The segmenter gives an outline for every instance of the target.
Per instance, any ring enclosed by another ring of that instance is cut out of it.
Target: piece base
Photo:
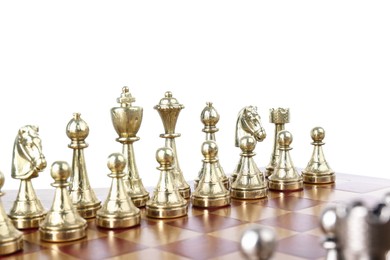
[[[150,205],[146,205],[146,213],[147,217],[164,219],[175,218],[181,217],[187,215],[188,209],[188,208],[187,204],[179,207],[172,208],[166,207],[168,208],[159,207],[155,207]]]
[[[101,207],[101,202],[97,203],[88,207],[81,208],[77,208],[77,207],[78,206],[74,205],[76,207],[77,211],[81,217],[86,218],[92,218],[96,217],[96,213]]]
[[[227,196],[212,198],[208,197],[204,197],[192,196],[191,201],[193,206],[195,207],[208,208],[217,207],[221,207],[230,205],[231,201],[230,195],[227,195]]]
[[[296,181],[287,182],[281,181],[277,181],[269,180],[268,182],[269,190],[284,191],[295,191],[302,190],[303,188],[303,182],[302,180]]]
[[[84,238],[87,234],[86,235],[87,224],[79,228],[76,228],[68,230],[53,230],[42,228],[39,229],[41,240],[45,241],[54,242],[64,242],[76,240]]]
[[[17,229],[26,229],[39,228],[40,223],[45,219],[46,213],[45,214],[34,217],[29,218],[25,218],[18,216],[17,217],[13,216],[10,215],[9,217],[14,225]]]
[[[20,250],[23,249],[23,237],[21,234],[20,236],[15,238],[14,240],[8,241],[4,243],[1,243],[0,250],[0,255],[6,255],[11,254]]]
[[[109,217],[105,217],[97,215],[96,218],[96,225],[103,228],[113,229],[120,228],[127,228],[139,225],[140,223],[140,218],[141,220],[140,214],[135,214],[134,216],[130,216],[122,218]]]
[[[302,172],[302,176],[303,180],[304,183],[315,184],[321,184],[334,183],[336,179],[336,177],[334,174],[324,175],[319,175],[307,174],[306,172]]]
[[[265,188],[255,189],[239,189],[231,188],[230,193],[231,197],[235,199],[258,199],[262,198],[267,197],[268,192],[268,188],[264,187]]]

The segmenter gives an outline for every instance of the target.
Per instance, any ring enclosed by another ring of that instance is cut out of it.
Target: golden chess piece
[[[111,116],[113,125],[119,137],[115,140],[123,144],[123,148],[122,153],[126,159],[126,166],[124,171],[126,174],[124,178],[124,182],[130,196],[137,207],[141,207],[145,206],[146,202],[149,198],[149,194],[143,186],[142,180],[139,176],[138,170],[136,164],[133,143],[141,138],[136,136],[140,128],[143,116],[143,108],[138,106],[132,106],[132,103],[135,102],[135,98],[130,94],[128,87],[123,87],[121,96],[117,100],[121,107],[115,107],[111,109]]]
[[[205,127],[201,130],[206,133],[206,141],[216,141],[215,134],[219,129],[215,126],[218,122],[220,117],[217,111],[213,106],[212,102],[207,102],[206,105],[201,114],[201,120]],[[219,159],[216,167],[217,173],[217,174],[221,179],[225,186],[228,190],[230,189],[230,185],[229,180],[224,172],[224,171],[220,164]],[[200,174],[194,182],[194,188],[196,189],[198,183],[201,178]]]
[[[51,169],[51,175],[55,182],[51,184],[55,189],[55,193],[53,203],[44,220],[40,225],[39,229],[41,240],[52,242],[65,242],[80,239],[86,236],[87,223],[85,219],[81,217],[73,205],[67,188],[69,184],[67,180],[71,174],[71,169],[67,162],[61,161],[57,161],[52,164]]]
[[[107,198],[102,207],[97,213],[96,220],[97,225],[101,227],[113,229],[118,228],[126,228],[138,225],[140,224],[140,210],[135,206],[125,188],[123,178],[125,175],[124,170],[126,166],[126,159],[121,153],[113,153],[108,158],[107,165],[111,172],[108,176],[112,179],[111,186]]]
[[[290,156],[289,150],[291,150],[290,145],[293,139],[291,133],[285,130],[279,132],[277,137],[278,143],[279,154],[277,164],[272,175],[268,178],[269,190],[286,191],[292,191],[299,190],[303,189],[303,183],[302,178],[294,166]]]
[[[45,169],[47,164],[44,156],[42,152],[41,140],[38,134],[39,130],[37,126],[27,125],[19,129],[18,133],[15,139],[13,150],[11,174],[13,179],[20,179],[20,184],[17,197],[10,210],[9,216],[17,229],[38,228],[41,221],[45,218],[46,212],[36,194],[30,179],[38,177],[38,174]]]
[[[84,148],[89,147],[85,140],[89,134],[89,128],[85,121],[80,117],[80,113],[74,113],[74,116],[67,125],[66,130],[67,136],[71,139],[71,143],[67,146],[73,150],[72,173],[70,179],[69,193],[73,204],[76,208],[79,214],[84,218],[92,218],[96,216],[96,211],[101,207],[101,203],[97,198],[93,190],[90,185],[86,168],[84,153]]]
[[[280,108],[274,109],[273,107],[270,111],[269,119],[270,123],[271,123],[275,124],[274,139],[273,145],[273,149],[270,162],[266,168],[266,174],[265,172],[266,177],[268,177],[273,174],[274,169],[277,165],[278,160],[279,156],[278,142],[277,137],[279,132],[283,130],[285,130],[285,124],[290,122],[290,116],[289,109],[287,108]]]
[[[325,136],[325,130],[321,127],[316,127],[311,130],[311,137],[313,141],[312,144],[314,147],[313,152],[311,158],[306,167],[302,172],[303,183],[316,184],[320,184],[333,183],[335,180],[335,174],[328,164],[325,158],[322,147],[325,143],[322,142]]]
[[[157,149],[156,155],[156,159],[160,166],[156,168],[160,171],[160,177],[157,185],[154,191],[152,198],[147,202],[146,207],[146,216],[154,218],[174,218],[183,216],[187,215],[188,206],[187,201],[183,198],[178,189],[174,181],[173,170],[174,157],[173,150],[167,147]]]
[[[180,169],[176,147],[175,138],[182,135],[179,133],[175,133],[175,129],[178,117],[180,112],[184,107],[184,105],[180,104],[177,99],[173,97],[171,92],[167,91],[164,98],[161,99],[158,105],[154,106],[154,107],[158,112],[162,120],[164,127],[165,133],[160,135],[161,138],[165,138],[165,146],[171,148],[174,154],[173,173],[173,179],[177,186],[183,198],[188,199],[191,192],[190,187],[185,180],[183,176],[182,170]]]
[[[213,141],[206,141],[202,144],[202,148],[201,150],[204,157],[203,162],[201,175],[202,177],[199,182],[197,187],[192,195],[191,201],[194,207],[201,207],[205,208],[214,207],[220,207],[230,205],[231,199],[229,191],[225,187],[222,181],[219,177],[216,172],[218,150],[217,144]]]
[[[230,193],[232,198],[239,199],[257,199],[266,197],[268,193],[268,188],[265,179],[264,175],[257,166],[253,158],[253,156],[256,154],[253,152],[256,146],[256,140],[251,136],[243,136],[240,141],[240,147],[242,152],[240,158],[239,162],[234,172],[238,176],[233,184],[232,182]]]
[[[23,234],[15,228],[11,220],[7,215],[5,211],[2,203],[0,198],[0,255],[5,255],[10,254],[23,249]],[[4,184],[4,176],[2,172],[0,172],[0,193],[0,197],[4,195],[4,194],[1,190]]]

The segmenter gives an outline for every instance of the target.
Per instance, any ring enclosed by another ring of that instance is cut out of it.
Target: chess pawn
[[[303,189],[303,183],[302,178],[297,171],[294,166],[290,156],[289,150],[291,150],[290,145],[293,139],[291,133],[285,130],[279,132],[277,137],[278,143],[279,154],[277,164],[272,175],[269,178],[269,182],[268,182],[270,190],[285,191],[292,191],[299,190]]]
[[[322,142],[325,136],[325,130],[321,127],[316,127],[311,130],[311,137],[313,141],[312,144],[314,147],[312,155],[310,160],[306,167],[302,172],[303,182],[313,184],[318,184],[333,183],[335,180],[335,176],[334,172],[330,167],[327,162],[324,155],[322,147],[325,143]]]
[[[240,243],[241,251],[247,259],[259,260],[265,260],[270,259],[276,247],[276,235],[274,231],[270,228],[262,227],[253,227],[255,228],[250,228],[244,231],[241,237]]]
[[[215,134],[219,129],[215,126],[218,122],[220,117],[217,111],[213,106],[212,102],[207,102],[206,105],[201,114],[201,120],[205,127],[201,130],[206,133],[206,141],[216,141]],[[228,190],[230,189],[230,185],[229,180],[224,172],[224,171],[220,164],[219,159],[216,167],[217,173],[220,177],[225,186]],[[198,183],[201,178],[200,174],[194,182],[194,188],[196,189]]]
[[[277,138],[280,131],[285,130],[285,123],[289,123],[290,117],[289,109],[283,108],[279,108],[275,109],[273,108],[271,109],[270,110],[270,114],[269,118],[270,122],[271,123],[275,124],[274,139],[273,148],[270,162],[266,168],[266,177],[268,177],[273,173],[274,169],[277,165],[278,160],[279,156],[278,142]]]
[[[85,219],[81,217],[72,203],[67,188],[70,184],[66,181],[71,174],[71,169],[67,163],[63,161],[57,161],[52,164],[51,169],[51,175],[55,182],[51,184],[55,189],[55,193],[53,203],[44,220],[40,225],[39,229],[41,240],[52,242],[65,242],[80,239],[86,236],[86,232],[87,224]]]
[[[15,179],[20,179],[20,185],[16,200],[14,202],[10,210],[9,216],[17,229],[38,228],[41,221],[45,218],[46,212],[37,196],[33,187],[31,179],[38,177],[38,174],[45,169],[47,164],[44,156],[42,152],[41,140],[38,134],[39,130],[38,126],[27,125],[19,129],[18,133],[15,139],[13,150],[11,176]]]
[[[187,215],[188,205],[186,200],[182,196],[179,191],[179,190],[174,181],[173,170],[174,157],[173,150],[167,147],[157,149],[156,155],[156,159],[160,166],[156,168],[160,171],[160,177],[157,185],[154,191],[152,198],[147,202],[146,207],[146,216],[154,218],[174,218],[183,216]]]
[[[67,125],[66,130],[67,136],[71,139],[71,143],[67,146],[73,150],[72,173],[70,179],[69,191],[72,202],[80,215],[84,218],[92,218],[96,216],[96,211],[101,207],[101,203],[97,198],[93,190],[90,185],[86,168],[84,153],[84,148],[88,147],[88,145],[85,141],[89,133],[89,128],[85,121],[80,117],[80,113],[75,113],[73,118]]]
[[[240,141],[240,148],[242,152],[239,162],[234,172],[237,176],[236,180],[231,186],[230,194],[232,198],[241,199],[257,199],[262,198],[267,196],[268,190],[267,184],[264,177],[263,173],[259,169],[253,159],[255,153],[253,152],[256,146],[256,140],[251,136],[243,136]]]
[[[192,196],[192,203],[194,207],[201,207],[205,208],[214,207],[218,207],[230,205],[231,200],[229,191],[225,187],[222,181],[216,172],[218,148],[217,144],[213,141],[206,141],[202,144],[202,148],[201,150],[204,157],[203,162],[201,175],[202,177],[199,182],[197,187],[194,192]]]
[[[124,182],[130,196],[137,207],[141,207],[145,206],[146,202],[149,198],[149,194],[144,187],[141,179],[139,176],[136,164],[133,143],[141,138],[136,136],[140,128],[143,116],[143,107],[133,106],[132,103],[136,101],[129,91],[128,87],[123,87],[121,96],[117,100],[121,107],[115,107],[111,109],[111,117],[114,128],[119,136],[116,141],[120,142],[123,146],[122,154],[126,157],[126,164]]]
[[[325,238],[323,242],[322,243],[323,248],[327,251],[326,260],[340,260],[342,259],[340,251],[337,242],[335,232],[336,234],[336,223],[337,219],[336,208],[334,207],[328,207],[327,209],[323,211],[321,216],[320,219],[320,225],[322,230],[325,234]]]
[[[5,255],[13,253],[22,249],[23,245],[22,233],[16,229],[10,219],[7,215],[0,199],[0,255]],[[4,184],[4,175],[0,172],[0,196],[5,195],[1,190]]]
[[[183,108],[184,110],[184,105],[180,104],[176,98],[174,98],[171,92],[167,91],[164,98],[161,99],[159,103],[154,107],[158,112],[162,120],[165,132],[164,134],[160,134],[160,138],[165,138],[165,146],[171,148],[173,151],[174,156],[173,169],[173,180],[176,184],[178,188],[181,195],[187,200],[190,196],[191,191],[190,187],[184,178],[182,170],[180,168],[177,152],[175,138],[182,136],[180,133],[175,133],[176,124],[180,113]]]
[[[107,198],[102,207],[97,213],[96,220],[97,225],[101,227],[113,229],[116,228],[126,228],[141,224],[140,223],[140,211],[133,203],[125,188],[123,178],[125,175],[124,170],[126,166],[126,161],[123,155],[119,153],[113,153],[108,158],[107,165],[111,172],[108,176],[112,179],[111,186]]]

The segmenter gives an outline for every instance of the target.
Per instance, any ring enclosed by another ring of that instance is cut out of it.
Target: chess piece
[[[69,184],[67,180],[71,174],[71,169],[67,163],[63,161],[57,161],[52,164],[51,169],[51,175],[55,182],[51,184],[55,189],[55,193],[53,203],[44,220],[40,225],[39,229],[41,240],[52,242],[63,242],[77,240],[86,236],[87,223],[85,219],[81,217],[72,203],[67,188]]]
[[[251,136],[243,136],[240,141],[240,147],[242,151],[239,162],[234,172],[237,176],[236,180],[231,186],[231,197],[238,199],[257,199],[262,198],[267,196],[268,192],[268,188],[263,173],[259,169],[253,159],[255,153],[253,152],[256,146],[256,140]]]
[[[213,141],[205,141],[202,145],[202,153],[204,157],[203,162],[202,171],[201,175],[202,177],[199,182],[197,187],[194,192],[191,199],[194,207],[201,207],[205,208],[214,207],[218,207],[230,205],[231,200],[229,191],[225,187],[222,181],[219,177],[216,172],[218,149],[217,144]]]
[[[235,141],[235,146],[239,148],[241,138],[245,136],[250,136],[254,137],[257,142],[261,142],[266,138],[266,134],[265,130],[262,126],[261,122],[261,118],[257,111],[257,106],[246,106],[239,112],[236,124]],[[233,183],[237,177],[237,176],[234,172],[231,176],[231,183]]]
[[[290,145],[293,139],[291,133],[285,130],[279,132],[277,137],[278,143],[279,154],[277,164],[272,175],[269,178],[269,182],[268,182],[270,190],[285,191],[292,191],[299,190],[303,189],[303,183],[302,178],[294,166],[290,156],[289,150],[291,150]]]
[[[187,201],[183,198],[178,189],[174,181],[173,170],[174,157],[173,150],[167,147],[157,149],[156,155],[156,159],[160,166],[156,168],[160,171],[160,177],[157,185],[154,191],[152,198],[147,202],[146,207],[146,216],[154,218],[174,218],[183,216],[187,215],[188,206]]]
[[[158,112],[163,122],[165,133],[160,135],[161,138],[165,138],[165,146],[171,148],[173,151],[174,156],[173,171],[173,179],[177,186],[181,195],[187,200],[190,196],[191,191],[190,187],[185,180],[183,176],[182,170],[180,169],[176,147],[175,138],[182,135],[178,133],[175,133],[175,129],[178,117],[180,112],[184,107],[184,105],[180,104],[176,98],[174,98],[171,92],[167,91],[164,98],[161,99],[158,105],[154,106],[154,107]]]
[[[216,126],[219,120],[219,115],[215,108],[213,106],[211,102],[207,102],[206,105],[201,114],[201,120],[205,127],[201,130],[206,133],[206,141],[211,140],[216,142],[215,133],[219,130]],[[228,190],[230,189],[230,185],[229,180],[224,172],[224,171],[220,164],[219,159],[216,167],[217,173],[217,174],[221,179],[225,186]],[[194,185],[195,190],[201,177],[202,176],[198,176],[196,180],[195,178]]]
[[[134,154],[133,143],[141,138],[136,136],[139,130],[143,116],[143,107],[132,106],[132,104],[136,99],[132,96],[127,87],[123,87],[121,96],[117,100],[121,107],[115,107],[111,109],[111,116],[113,125],[119,137],[115,140],[123,144],[123,148],[122,152],[126,159],[126,164],[124,182],[130,196],[137,207],[141,207],[145,206],[146,202],[149,198],[149,194],[144,187],[141,179],[139,176]]]
[[[268,177],[273,173],[274,169],[277,165],[278,160],[279,156],[278,142],[277,137],[279,132],[283,130],[285,130],[285,124],[290,122],[290,116],[289,109],[287,108],[279,108],[275,109],[273,108],[271,109],[270,110],[270,114],[269,118],[270,122],[271,123],[275,124],[274,138],[273,149],[270,162],[266,168],[266,177]]]
[[[323,248],[327,251],[326,258],[326,260],[340,260],[342,259],[340,251],[338,247],[336,238],[335,234],[336,232],[336,222],[337,218],[336,209],[335,207],[328,207],[327,209],[323,211],[321,216],[320,219],[320,225],[322,230],[325,234],[325,238],[322,243]]]
[[[262,227],[251,227],[244,231],[241,237],[240,243],[241,251],[247,259],[256,259],[265,260],[270,259],[276,247],[276,235],[274,231],[270,228]]]
[[[0,199],[0,256],[10,254],[20,250],[23,248],[23,244],[22,233],[15,228],[12,222],[7,215],[4,208],[2,203]],[[0,196],[5,195],[1,190],[4,184],[4,176],[2,172],[0,172]]]
[[[330,167],[327,162],[324,155],[322,147],[325,143],[322,142],[325,136],[325,130],[321,127],[316,127],[311,130],[311,137],[313,141],[312,144],[314,147],[312,155],[310,160],[306,168],[302,172],[303,182],[311,184],[318,184],[333,183],[335,180],[335,176],[334,172]]]
[[[131,198],[125,189],[123,176],[125,176],[124,170],[126,166],[126,159],[121,153],[113,153],[108,158],[107,165],[111,172],[108,176],[112,179],[111,186],[107,197],[101,209],[97,211],[96,221],[97,225],[101,227],[113,229],[116,228],[126,228],[141,224],[140,223],[140,211],[133,203]]]
[[[11,174],[13,179],[20,179],[20,184],[18,194],[10,211],[9,216],[17,229],[38,228],[40,223],[45,217],[46,212],[36,194],[30,179],[38,177],[38,173],[44,170],[47,164],[44,156],[42,152],[41,140],[38,133],[40,129],[36,126],[28,125],[19,129],[19,130],[14,143]]]
[[[75,113],[73,119],[71,119],[67,125],[66,130],[67,136],[71,139],[71,143],[67,146],[73,150],[72,173],[70,179],[69,191],[71,200],[80,215],[84,218],[92,218],[96,216],[96,211],[101,207],[101,203],[96,196],[90,185],[86,168],[84,153],[84,148],[89,147],[85,140],[89,134],[89,128],[85,121],[80,117],[80,113]]]

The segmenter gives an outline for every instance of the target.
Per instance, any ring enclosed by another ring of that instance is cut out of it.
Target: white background
[[[90,128],[90,134],[86,141],[91,145],[85,150],[88,173],[92,187],[108,187],[110,182],[107,176],[106,158],[110,153],[120,151],[122,146],[114,140],[117,136],[111,124],[110,109],[114,106],[123,86],[128,86],[137,100],[135,104],[144,108],[144,119],[138,135],[142,139],[134,144],[139,172],[146,187],[156,185],[159,173],[156,169],[155,151],[165,143],[158,135],[164,132],[161,120],[154,107],[169,89],[186,108],[180,114],[176,130],[183,135],[177,141],[179,161],[186,179],[194,179],[201,166],[200,146],[205,138],[199,116],[207,101],[212,101],[221,116],[217,138],[220,150],[220,163],[229,175],[238,161],[239,151],[234,145],[235,120],[239,110],[246,105],[257,106],[268,135],[264,142],[257,144],[255,160],[261,168],[268,164],[271,152],[274,126],[268,121],[269,107],[290,107],[292,122],[285,127],[294,135],[291,154],[296,167],[305,167],[312,152],[310,133],[311,127],[322,126],[326,131],[324,151],[329,164],[337,172],[341,172],[387,178],[390,174],[389,169],[388,88],[390,81],[390,5],[388,1],[181,1],[25,1],[1,1],[0,6],[0,168],[6,177],[5,189],[18,189],[18,182],[10,177],[13,141],[19,128],[27,124],[35,124],[39,126],[48,167],[33,183],[35,188],[51,188],[50,165],[57,160],[71,161],[72,151],[67,146],[69,142],[65,129],[74,112],[80,112]]]

